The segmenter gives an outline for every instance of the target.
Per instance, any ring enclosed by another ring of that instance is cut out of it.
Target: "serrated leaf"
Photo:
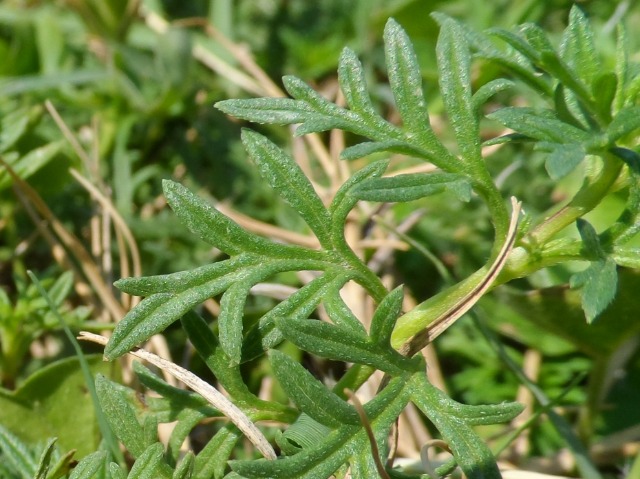
[[[156,443],[149,446],[137,459],[133,465],[127,479],[159,479],[160,476],[158,472],[162,463],[163,453],[163,445],[160,443]]]
[[[454,22],[443,22],[436,47],[441,95],[452,127],[454,131],[460,152],[464,161],[479,165],[481,161],[479,123],[472,99],[470,72],[471,57],[466,38]]]
[[[190,231],[204,241],[215,246],[229,255],[236,255],[246,251],[260,254],[290,258],[296,256],[307,257],[308,252],[302,248],[275,243],[248,232],[222,213],[178,183],[168,180],[163,180],[163,190],[167,201],[175,213]]]
[[[583,248],[588,257],[594,259],[605,259],[606,255],[601,245],[600,239],[594,227],[587,221],[581,218],[576,220],[576,225],[583,243]]]
[[[561,144],[566,143],[574,143],[585,142],[589,140],[592,135],[573,126],[558,120],[554,113],[548,110],[543,110],[524,107],[507,107],[498,110],[486,116],[499,122],[517,132],[538,140]]]
[[[94,479],[95,474],[106,465],[106,451],[98,451],[87,456],[80,461],[71,473],[69,479]]]
[[[425,99],[422,86],[422,78],[419,65],[410,39],[400,25],[394,19],[389,19],[385,26],[384,35],[385,55],[390,85],[398,111],[406,129],[418,137],[426,136],[433,137],[432,133]]]
[[[230,461],[231,469],[242,477],[250,479],[256,478],[285,477],[289,479],[315,479],[329,477],[354,454],[360,451],[366,450],[370,451],[370,444],[363,428],[358,426],[345,425],[329,434],[313,448],[303,450],[297,454],[274,461],[263,460],[247,461]],[[392,425],[407,403],[410,382],[408,376],[392,379],[388,386],[373,399],[364,406],[365,411],[373,430],[379,434],[384,434]]]
[[[219,278],[214,279],[176,294],[163,293],[155,294],[144,299],[119,322],[105,348],[105,358],[110,360],[116,358],[129,351],[140,343],[145,341],[155,334],[162,331],[197,305],[227,289],[237,282],[248,281],[255,284],[279,272],[303,269],[315,269],[318,265],[312,262],[307,264],[299,260],[264,260],[261,265],[253,268],[245,268]]]
[[[220,313],[218,317],[220,345],[229,358],[231,365],[236,365],[240,363],[243,337],[243,324],[244,308],[246,301],[252,282],[237,282],[230,287],[224,294],[220,303]]]
[[[118,289],[126,293],[137,296],[147,296],[158,293],[179,293],[191,288],[197,287],[242,269],[258,265],[263,262],[264,258],[249,254],[241,254],[233,258],[206,265],[189,270],[170,274],[133,278],[126,278],[118,280],[114,284]]]
[[[441,392],[431,386],[424,375],[414,375],[414,382],[416,387],[411,399],[421,411],[425,414],[438,430],[449,447],[455,458],[458,465],[469,478],[498,479],[502,477],[495,461],[493,454],[482,440],[464,419],[451,415],[449,411],[441,407]]]
[[[582,306],[588,323],[592,323],[607,307],[614,300],[617,290],[617,267],[615,262],[610,258],[594,262],[585,270],[572,276],[570,280],[570,286],[573,288],[582,288]]]
[[[577,5],[573,5],[570,11],[568,25],[563,34],[560,49],[560,53],[561,57],[568,66],[575,71],[578,76],[587,85],[593,85],[594,80],[601,70],[601,66],[597,57],[593,32],[590,24],[582,10]]]
[[[390,374],[395,375],[414,370],[416,366],[416,362],[399,355],[396,351],[380,347],[368,341],[367,337],[356,333],[348,329],[313,320],[298,320],[287,318],[278,318],[275,323],[286,339],[290,341],[300,348],[318,356],[340,361],[371,365]]]
[[[275,327],[275,319],[279,317],[285,317],[303,319],[308,317],[317,307],[327,293],[335,288],[341,288],[350,278],[341,271],[326,271],[325,274],[313,280],[261,317],[257,325],[250,330],[243,346],[243,362],[256,358],[265,351],[274,347],[281,342],[284,338],[280,329]]]
[[[309,226],[324,247],[331,247],[331,237],[329,227],[331,217],[308,179],[295,161],[263,136],[249,130],[243,130],[242,137],[243,144],[260,171],[262,176],[280,195],[286,202],[296,210]]]
[[[396,320],[402,309],[402,303],[404,295],[402,286],[398,286],[381,301],[376,310],[371,321],[370,332],[370,336],[373,341],[383,346],[389,346],[391,334],[395,325]]]
[[[629,106],[631,107],[626,107],[619,111],[612,120],[607,129],[606,133],[609,141],[613,143],[631,132],[640,128],[640,106]]]
[[[304,102],[287,98],[257,98],[255,99],[234,99],[221,101],[214,104],[215,107],[227,114],[240,119],[262,124],[290,125],[305,122],[310,116],[314,115],[314,109]]]
[[[122,442],[130,453],[136,458],[143,454],[148,445],[144,439],[145,433],[136,416],[135,411],[121,391],[122,386],[117,385],[102,375],[100,374],[96,376],[95,385],[101,407],[108,420],[111,427],[116,435]]]
[[[357,198],[361,200],[385,202],[403,202],[416,200],[431,195],[447,191],[453,192],[461,201],[469,201],[471,194],[471,186],[468,179],[461,175],[450,173],[417,173],[388,177],[367,179],[355,187],[352,194]]]
[[[557,180],[565,176],[576,168],[582,161],[585,158],[586,152],[583,146],[577,143],[569,144],[555,144],[543,142],[539,145],[540,149],[546,150],[550,151],[545,163],[545,167],[550,176],[553,180]]]
[[[269,354],[270,361],[275,375],[283,389],[300,410],[319,423],[332,428],[338,427],[344,424],[359,424],[359,418],[354,408],[332,392],[323,384],[316,379],[301,365],[282,352],[273,349]]]

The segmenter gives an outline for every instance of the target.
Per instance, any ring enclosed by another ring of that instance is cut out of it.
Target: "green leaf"
[[[57,438],[50,438],[46,444],[38,462],[37,470],[35,474],[34,479],[46,479],[48,475],[51,465],[52,456],[55,451],[55,445],[57,441]]]
[[[238,441],[242,436],[236,427],[231,424],[225,424],[218,430],[214,436],[198,454],[195,459],[194,472],[193,479],[222,479],[226,470],[228,460]]]
[[[21,440],[0,424],[0,451],[2,451],[4,457],[21,476],[22,479],[32,479],[37,469],[37,464],[27,447]]]
[[[7,161],[17,175],[24,180],[30,177],[55,158],[62,149],[64,141],[60,141],[52,142],[30,151],[30,152],[14,161]],[[0,190],[10,186],[13,181],[4,168],[0,172]]]
[[[595,260],[602,260],[606,259],[606,255],[603,249],[597,232],[589,222],[581,218],[576,220],[576,224],[583,243],[583,248],[588,258]]]
[[[188,451],[187,453],[180,462],[178,466],[175,470],[172,476],[172,479],[189,479],[193,476],[195,457],[193,451]]]
[[[133,465],[127,479],[159,479],[163,476],[160,476],[159,471],[163,462],[163,445],[160,443],[156,443],[151,445],[138,457]]]
[[[640,106],[630,106],[624,108],[617,113],[609,125],[606,132],[608,140],[613,143],[634,131],[640,128]]]
[[[331,237],[329,229],[330,221],[330,216],[308,179],[295,161],[263,136],[249,130],[243,130],[242,137],[243,144],[260,171],[262,176],[280,195],[283,199],[299,213],[315,234],[323,246],[330,249]]]
[[[383,141],[371,141],[358,144],[345,148],[340,154],[340,158],[344,160],[353,160],[365,157],[371,154],[379,152],[392,152],[402,154],[409,156],[421,156],[422,152],[412,148],[409,144],[404,141],[398,140],[387,140]]]
[[[543,150],[551,150],[546,160],[545,167],[550,177],[554,180],[558,180],[574,170],[582,161],[585,158],[586,152],[583,146],[577,143],[569,144],[559,144],[543,142],[538,147]]]
[[[493,96],[502,91],[512,88],[516,85],[513,81],[499,78],[491,81],[483,85],[474,93],[472,97],[473,110],[475,113],[477,119],[481,112],[483,105]]]
[[[286,430],[276,437],[276,442],[282,449],[285,455],[293,455],[297,453],[302,449],[313,449],[331,433],[332,428],[325,426],[313,419],[305,413],[301,413],[294,423],[289,426]]]
[[[214,104],[214,107],[229,115],[245,120],[257,123],[265,124],[288,125],[292,124],[303,123],[314,114],[314,109],[309,105],[304,102],[287,98],[257,98],[244,100],[234,99],[221,101]]]
[[[613,154],[625,162],[629,167],[635,174],[640,174],[640,154],[633,150],[626,148],[619,147],[615,147],[608,150]]]
[[[131,454],[136,458],[142,455],[149,445],[145,440],[145,433],[136,416],[135,410],[129,402],[123,391],[124,387],[114,383],[100,374],[96,376],[95,385],[101,407],[109,422],[114,432],[123,443]]]
[[[536,109],[525,107],[505,107],[486,116],[489,118],[495,120],[510,128],[515,131],[535,139],[559,144],[585,142],[591,139],[590,134],[573,126],[558,120],[552,111]]]
[[[383,299],[376,310],[371,321],[370,332],[371,339],[376,343],[382,346],[390,346],[390,337],[395,325],[396,320],[401,312],[403,297],[403,286],[398,286]]]
[[[229,358],[231,365],[236,365],[240,363],[243,338],[243,324],[244,308],[249,291],[253,282],[238,282],[230,286],[223,296],[220,303],[220,313],[218,317],[220,345]]]
[[[107,455],[105,451],[98,451],[91,454],[82,459],[73,470],[69,478],[70,479],[93,479],[96,474],[100,469],[105,467]]]
[[[470,71],[471,56],[465,35],[461,32],[456,23],[447,21],[442,24],[436,48],[439,76],[440,90],[450,123],[454,131],[458,145],[463,161],[475,166],[484,165],[481,158],[481,143],[479,131],[479,124],[472,98]]]
[[[353,313],[341,297],[340,294],[339,288],[337,288],[323,299],[323,305],[329,317],[333,323],[340,327],[348,328],[357,334],[366,334],[366,331],[363,325]]]
[[[618,277],[616,263],[610,258],[594,262],[585,270],[572,276],[570,280],[570,284],[571,288],[582,288],[582,306],[588,323],[592,323],[607,307],[613,300],[617,292],[617,287]]]
[[[269,354],[270,361],[275,375],[283,389],[300,410],[321,424],[334,428],[346,424],[359,424],[359,418],[354,408],[332,392],[323,384],[316,379],[301,365],[285,354],[273,349]]]
[[[443,409],[441,404],[443,393],[429,384],[424,374],[415,374],[414,379],[415,386],[411,399],[436,427],[451,450],[458,465],[469,478],[498,479],[502,477],[491,452],[484,442],[473,430],[465,419],[451,415],[447,409]]]
[[[288,318],[280,318],[275,321],[278,328],[286,338],[300,348],[313,354],[330,359],[369,365],[393,375],[401,374],[406,371],[413,371],[416,367],[416,362],[400,355],[396,351],[380,347],[368,341],[367,337],[348,329],[313,320],[299,320]]]
[[[389,19],[385,26],[384,35],[385,55],[390,85],[398,111],[406,129],[418,138],[424,138],[428,142],[437,141],[431,129],[427,108],[422,86],[422,78],[419,65],[410,39],[400,25],[394,19]]]
[[[594,93],[599,92],[595,88],[594,80],[600,73],[602,67],[597,57],[593,32],[590,23],[579,6],[573,4],[569,16],[569,23],[563,34],[560,49],[560,53],[561,57],[566,63],[586,85],[594,86]]]
[[[274,347],[284,339],[282,332],[275,324],[276,318],[283,317],[305,319],[316,309],[327,293],[341,287],[350,279],[344,271],[330,270],[301,288],[260,318],[257,325],[250,330],[243,346],[243,363],[257,357],[265,351]]]
[[[617,90],[617,78],[614,72],[603,72],[596,77],[593,83],[593,93],[592,95],[595,100],[595,105],[596,113],[608,123],[611,119],[611,112],[612,106]]]
[[[148,296],[157,293],[179,293],[191,288],[198,287],[230,274],[237,273],[243,269],[261,264],[265,259],[249,254],[241,254],[233,258],[189,270],[170,274],[135,278],[126,278],[118,280],[114,284],[117,288],[126,293],[138,296]]]
[[[260,478],[285,477],[289,479],[315,479],[329,477],[355,454],[365,450],[370,451],[370,443],[362,426],[345,425],[329,434],[313,448],[304,449],[297,454],[274,461],[263,460],[247,461],[231,461],[230,465],[234,472],[247,479]],[[406,405],[410,391],[410,377],[404,376],[392,379],[388,386],[373,399],[364,406],[367,417],[376,435],[385,435]]]
[[[186,188],[178,183],[168,180],[163,180],[163,190],[167,201],[175,213],[190,231],[204,241],[215,246],[229,255],[234,255],[244,252],[250,252],[287,258],[314,255],[302,248],[275,243],[248,232],[242,228],[236,223],[218,211],[209,204],[192,193]]]
[[[352,194],[357,198],[361,200],[385,202],[405,202],[419,199],[431,195],[451,190],[461,201],[469,201],[471,194],[471,186],[468,179],[461,175],[450,173],[416,173],[380,178],[373,178],[365,180],[355,187]]]

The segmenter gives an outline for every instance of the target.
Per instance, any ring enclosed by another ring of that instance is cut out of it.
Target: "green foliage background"
[[[190,53],[199,44],[241,73],[244,69],[223,46],[185,19],[204,18],[235,43],[246,45],[260,65],[277,84],[284,75],[295,75],[323,92],[334,92],[339,58],[344,45],[354,50],[363,64],[374,104],[384,117],[395,114],[384,63],[383,30],[388,17],[394,17],[414,42],[434,128],[447,147],[455,144],[454,132],[446,125],[435,52],[439,27],[429,13],[436,11],[451,15],[477,30],[536,22],[557,41],[567,22],[572,2],[529,0],[520,2],[335,0],[309,1],[147,1],[138,3],[114,0],[20,2],[7,0],[0,5],[0,148],[2,159],[39,194],[63,226],[89,246],[89,228],[98,206],[68,171],[72,167],[101,187],[129,226],[140,248],[141,273],[148,276],[192,269],[224,257],[188,232],[164,204],[161,180],[171,178],[209,199],[228,204],[248,216],[299,233],[306,233],[304,222],[262,180],[240,144],[242,122],[231,119],[211,106],[221,100],[267,96],[209,68]],[[496,290],[482,301],[476,315],[502,346],[504,355],[519,364],[532,349],[544,357],[536,383],[548,398],[560,397],[569,417],[586,445],[605,444],[612,435],[640,426],[637,404],[640,379],[640,357],[634,344],[638,331],[638,275],[632,268],[620,270],[617,298],[591,326],[585,323],[579,291],[566,288],[570,278],[588,265],[584,261],[548,267]],[[79,365],[69,358],[73,353],[46,304],[29,285],[26,270],[36,271],[73,330],[100,330],[111,326],[88,320],[110,315],[97,293],[76,288],[57,279],[80,261],[71,255],[70,265],[56,264],[53,247],[25,204],[5,168],[0,171],[1,379],[0,424],[34,447],[34,458],[47,438],[56,434],[64,451],[90,442],[96,446],[78,451],[80,456],[98,448],[99,435],[93,423],[85,429],[53,432],[42,424],[39,446],[33,434],[21,434],[16,418],[39,413],[27,405],[38,400],[41,408],[63,401],[70,388],[39,399],[52,376],[79,381]],[[391,207],[397,223],[420,207],[428,211],[407,235],[440,259],[453,279],[464,279],[479,268],[491,253],[493,232],[486,207],[476,198],[465,204],[445,194]],[[485,339],[477,323],[466,317],[435,344],[451,397],[469,405],[513,400],[521,380],[506,370],[504,360]],[[516,142],[507,144],[490,157],[489,168],[505,196],[517,196],[533,219],[576,192],[582,179],[578,170],[554,182],[544,169],[550,153]],[[616,61],[615,26],[620,15],[627,26],[631,53],[639,50],[640,8],[630,2],[593,1],[579,2],[592,24],[603,66],[613,71]],[[449,283],[437,266],[417,249],[395,253],[395,276],[419,302],[430,297]],[[552,455],[567,444],[549,424],[541,421],[530,428],[530,457]],[[600,206],[584,217],[598,232],[615,221],[625,206],[627,194],[622,190],[607,196]],[[43,103],[48,99],[91,156],[83,161],[65,139]],[[496,95],[494,104],[525,104],[534,107],[544,106],[526,85]],[[117,260],[123,249],[114,237],[105,248],[113,255],[112,265],[102,271],[106,284],[130,274]],[[268,125],[251,125],[289,152],[293,148],[288,129]],[[256,389],[266,374],[267,360],[248,363],[242,371],[250,388]],[[183,357],[186,335],[179,327],[170,327],[165,333],[172,357]],[[252,297],[247,305],[245,322],[255,321],[276,302],[264,297]],[[501,75],[495,64],[479,63],[473,70],[473,84],[480,86]],[[604,464],[602,474],[617,478],[632,466],[630,457]],[[497,136],[503,127],[495,117],[482,119],[482,135],[488,139]],[[159,34],[148,12],[157,12],[175,27]],[[212,379],[204,363],[195,357],[190,369],[206,379]],[[46,354],[33,354],[33,343],[54,345]],[[294,275],[278,274],[275,281],[296,286]],[[22,477],[6,465],[0,477]],[[362,141],[357,135],[347,135],[347,147]],[[579,230],[562,232],[569,239],[581,238]],[[58,371],[66,367],[74,370],[65,377]],[[571,382],[589,373],[591,379]],[[637,238],[628,245],[640,246]]]

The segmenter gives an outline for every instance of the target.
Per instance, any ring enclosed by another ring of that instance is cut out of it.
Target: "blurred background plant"
[[[433,127],[441,138],[454,140],[443,119],[435,52],[438,26],[428,13],[441,10],[479,30],[535,22],[557,37],[564,27],[572,3],[564,0],[508,2],[391,0],[253,1],[90,0],[30,1],[6,0],[0,4],[0,244],[0,375],[7,399],[34,402],[33,371],[51,363],[51,377],[78,379],[78,363],[59,369],[55,361],[73,355],[45,304],[28,281],[27,269],[42,277],[68,325],[75,330],[108,330],[136,301],[113,290],[110,283],[121,277],[160,274],[189,269],[222,257],[220,252],[193,238],[168,210],[161,192],[161,179],[173,178],[211,200],[245,227],[298,242],[310,241],[299,218],[267,188],[247,161],[239,142],[241,122],[234,122],[212,107],[215,101],[238,97],[281,96],[280,77],[293,73],[330,98],[340,101],[335,73],[342,48],[349,45],[363,61],[375,107],[396,122],[392,96],[385,77],[382,33],[387,17],[394,17],[407,31],[414,44],[422,71]],[[559,397],[562,410],[578,428],[605,476],[622,477],[638,453],[640,441],[640,356],[637,351],[637,274],[631,270],[621,271],[617,300],[591,327],[585,323],[578,292],[565,288],[571,275],[585,267],[582,263],[546,268],[525,279],[513,281],[484,300],[478,313],[512,360],[551,398]],[[448,283],[442,268],[455,278],[465,278],[483,264],[491,248],[493,231],[482,202],[458,203],[436,196],[421,201],[361,212],[359,225],[372,232],[360,249],[393,284],[404,283],[416,303],[433,295]],[[534,400],[473,322],[465,319],[433,346],[429,362],[433,380],[454,398],[471,404],[501,401],[518,396],[535,411]],[[554,183],[543,168],[547,154],[523,143],[496,146],[488,165],[504,194],[518,196],[533,219],[576,192],[581,178],[578,172]],[[292,153],[321,192],[329,192],[332,179],[320,165],[337,157],[341,149],[358,139],[334,133],[293,141],[283,127],[258,127]],[[510,451],[510,461],[520,466],[570,475],[562,460],[568,446],[547,422],[533,420]],[[640,8],[631,2],[591,1],[578,2],[592,22],[603,64],[612,69],[616,61],[615,25],[622,20],[630,33],[640,27]],[[182,329],[171,328],[151,346],[209,380],[207,369],[186,345]],[[615,221],[626,202],[625,192],[612,194],[586,218],[598,229]],[[524,85],[495,96],[495,104],[543,105]],[[416,422],[414,436],[400,442],[399,454],[415,458],[429,434],[429,428]],[[248,384],[258,392],[268,381],[267,361],[257,361],[244,367]],[[257,319],[284,293],[251,296],[246,317]],[[36,439],[10,417],[12,409],[0,407],[0,423],[28,442]],[[495,64],[474,64],[474,83],[482,85],[499,75]],[[385,229],[369,220],[375,212],[398,238],[396,246],[379,243]],[[482,120],[487,139],[501,134],[503,127],[495,121]],[[295,287],[300,279],[284,273],[271,281]],[[393,157],[396,170],[416,166],[409,158]],[[219,307],[211,299],[202,313],[215,317]],[[406,240],[416,242],[433,257],[407,247]],[[62,432],[42,428],[40,442]],[[638,38],[630,34],[631,52],[638,51]],[[69,450],[87,439],[79,434],[77,443],[63,443]],[[69,408],[56,398],[50,408]],[[86,421],[95,420],[89,407]],[[576,384],[572,379],[592,374]]]

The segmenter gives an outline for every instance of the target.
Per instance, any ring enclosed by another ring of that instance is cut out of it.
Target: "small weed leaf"
[[[220,345],[230,360],[231,365],[236,365],[240,363],[243,337],[243,324],[244,308],[247,296],[254,281],[237,282],[230,286],[224,294],[220,303],[220,313],[218,317],[219,333],[219,337]]]
[[[182,459],[176,468],[172,476],[172,479],[188,479],[192,477],[194,469],[195,459],[193,452],[189,451]]]
[[[610,150],[610,152],[627,164],[632,171],[636,174],[640,174],[640,154],[633,150],[626,148],[619,147],[615,147]]]
[[[481,110],[484,104],[492,97],[498,93],[512,88],[516,85],[513,81],[505,79],[495,79],[483,85],[473,94],[472,98],[473,110],[475,114],[478,122],[481,114]]]
[[[0,451],[2,451],[4,457],[17,472],[24,478],[30,478],[35,475],[37,468],[37,464],[35,459],[29,451],[27,445],[8,430],[0,424]]]
[[[276,377],[290,399],[297,405],[300,410],[316,421],[328,427],[335,428],[344,424],[359,425],[359,418],[354,408],[326,388],[326,386],[313,377],[304,367],[285,354],[273,349],[269,354],[270,360]]]
[[[579,233],[583,243],[583,248],[585,252],[585,256],[593,260],[602,260],[606,259],[606,255],[602,247],[599,236],[593,226],[587,221],[581,218],[579,218],[576,223]]]
[[[586,85],[595,87],[594,81],[601,71],[601,64],[597,57],[593,32],[591,26],[582,10],[577,5],[573,5],[570,12],[568,25],[563,34],[560,49],[560,53],[561,57]]]
[[[611,143],[614,143],[632,132],[640,128],[640,106],[631,106],[624,108],[617,113],[609,125],[606,132],[608,138]]]
[[[450,191],[463,201],[469,201],[471,194],[471,186],[469,180],[461,175],[450,173],[417,173],[388,177],[367,179],[354,188],[353,195],[360,200],[384,202],[406,202],[416,200],[428,196],[446,191]]]
[[[421,156],[422,152],[418,149],[412,147],[404,141],[398,140],[387,140],[383,141],[371,141],[358,144],[345,148],[340,154],[340,158],[344,160],[353,160],[365,157],[374,153],[383,152],[389,152],[407,155],[408,156]]]
[[[616,264],[612,258],[608,258],[593,262],[586,270],[571,276],[570,283],[571,288],[582,288],[582,306],[588,323],[592,323],[607,307],[613,300],[617,292],[618,277]]]
[[[68,479],[94,479],[99,470],[103,470],[106,465],[106,451],[98,451],[87,456],[78,463],[71,473]]]
[[[111,479],[127,479],[127,477],[126,473],[122,470],[118,464],[112,462],[112,463],[109,464],[109,472],[111,476]]]
[[[399,286],[386,296],[379,305],[374,314],[371,322],[370,331],[370,337],[376,343],[382,346],[389,347],[391,334],[395,326],[396,321],[402,309],[403,293],[403,287]]]
[[[46,479],[51,466],[52,457],[54,453],[55,449],[55,445],[57,441],[57,438],[52,438],[48,440],[48,441],[41,455],[39,460],[37,470],[34,479]]]
[[[163,476],[158,473],[163,463],[163,447],[161,443],[156,443],[149,446],[137,459],[133,465],[127,479],[155,479]]]
[[[550,151],[545,163],[545,167],[550,177],[554,180],[558,180],[565,176],[575,169],[582,161],[585,157],[586,153],[584,147],[580,144],[575,143],[571,144],[561,144],[542,142],[537,145],[539,150]]]
[[[328,315],[333,323],[340,327],[343,327],[351,330],[355,333],[361,335],[366,334],[366,331],[362,323],[353,313],[341,297],[339,288],[336,288],[323,298],[323,304]]]

